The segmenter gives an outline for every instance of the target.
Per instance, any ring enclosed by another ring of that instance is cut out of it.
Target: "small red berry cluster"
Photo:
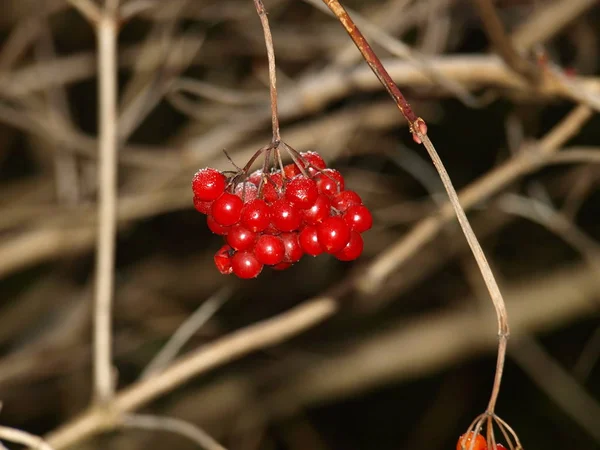
[[[282,170],[265,173],[261,170],[254,172],[243,181],[236,183],[238,175],[229,179],[221,172],[212,168],[204,168],[196,173],[192,182],[195,209],[207,216],[207,225],[213,233],[224,236],[226,243],[214,256],[215,266],[224,274],[233,273],[243,279],[256,278],[266,264],[277,270],[284,270],[300,260],[304,254],[316,256],[322,253],[328,253],[343,261],[350,261],[359,257],[363,250],[363,241],[361,234],[372,227],[372,215],[356,192],[344,189],[344,177],[336,170],[327,168],[323,159],[315,152],[300,153],[295,163],[284,166]]]
[[[456,450],[470,450],[472,445],[472,450],[488,450],[486,439],[480,434],[476,434],[472,431],[459,437],[459,439],[457,443]],[[507,450],[506,447],[498,443],[495,450]],[[473,437],[475,437],[475,441],[476,442],[472,443]]]

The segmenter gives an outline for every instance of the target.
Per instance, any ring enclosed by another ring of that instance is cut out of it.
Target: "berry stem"
[[[273,41],[270,28],[266,10],[262,1],[263,0],[253,0],[260,19],[263,30],[265,43],[267,51],[269,76],[270,99],[271,103],[272,127],[273,137],[272,141],[273,147],[277,147],[281,140],[278,113],[276,78],[276,68]]]
[[[490,266],[461,205],[450,178],[433,144],[427,135],[427,127],[424,121],[416,116],[377,56],[338,0],[322,0],[335,15],[348,33],[372,70],[394,100],[402,113],[409,123],[415,142],[422,143],[425,147],[443,183],[454,211],[479,268],[493,303],[497,317],[499,341],[497,363],[493,386],[488,405],[485,414],[489,417],[493,417],[501,383],[504,367],[509,329],[505,303]]]

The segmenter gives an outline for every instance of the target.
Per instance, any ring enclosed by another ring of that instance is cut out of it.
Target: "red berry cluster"
[[[359,257],[363,249],[363,241],[361,234],[372,227],[372,215],[355,192],[344,189],[344,177],[336,170],[328,168],[321,156],[314,152],[301,153],[297,164],[286,165],[283,169],[266,174],[259,170],[249,175],[245,181],[235,184],[236,176],[229,180],[218,170],[211,168],[203,168],[195,174],[192,183],[195,209],[207,216],[207,225],[213,233],[224,236],[226,243],[214,256],[215,266],[224,274],[233,273],[243,279],[258,277],[265,264],[277,270],[284,270],[300,260],[304,254],[316,256],[322,253],[328,253],[343,261],[350,261]]]
[[[487,450],[487,443],[485,438],[480,434],[476,434],[472,431],[459,437],[459,439],[457,443],[456,450],[470,450],[472,445],[473,450]],[[496,444],[496,450],[508,450],[501,444]],[[476,442],[472,443],[473,437],[475,437],[475,441]]]

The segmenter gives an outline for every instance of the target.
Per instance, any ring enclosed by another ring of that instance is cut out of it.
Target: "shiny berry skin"
[[[269,176],[267,180],[265,180],[263,187],[263,198],[267,203],[271,203],[277,200],[281,197],[281,192],[283,184],[283,178],[281,173],[276,173]]]
[[[317,186],[320,193],[325,194],[329,196],[333,196],[339,192],[343,191],[345,186],[343,177],[339,171],[332,169],[324,169],[323,172],[316,176],[316,180]]]
[[[244,203],[248,203],[253,200],[257,198],[258,193],[258,189],[256,185],[248,181],[237,185],[234,190],[234,194],[241,198]]]
[[[341,261],[352,261],[358,258],[362,253],[364,247],[364,243],[362,238],[360,234],[356,231],[352,231],[350,239],[347,245],[340,251],[334,254],[337,259]]]
[[[199,197],[194,197],[193,201],[195,209],[199,212],[206,215],[210,214],[213,201],[203,201],[198,198]]]
[[[349,190],[345,190],[336,194],[332,197],[331,202],[332,206],[339,211],[342,212],[346,211],[350,206],[357,205],[361,205],[362,201],[360,197],[356,192]]]
[[[226,179],[224,175],[216,169],[210,168],[205,168],[198,171],[194,176],[192,182],[192,189],[196,197],[202,201],[211,201],[216,199],[223,193],[226,186]]]
[[[253,247],[256,240],[256,233],[249,230],[243,226],[239,224],[232,226],[228,232],[226,240],[229,245],[234,249],[238,251],[242,251],[249,250]]]
[[[222,225],[217,222],[216,221],[212,215],[208,215],[207,218],[207,225],[210,230],[215,234],[224,236],[227,235],[231,227]]]
[[[350,228],[352,230],[356,231],[360,233],[364,232],[370,229],[373,221],[372,216],[369,210],[363,205],[354,205],[349,207],[343,215],[344,219]]]
[[[279,236],[284,244],[285,249],[285,253],[284,262],[289,263],[295,263],[300,260],[304,253],[299,243],[298,237],[298,233],[283,233]]]
[[[349,242],[351,235],[350,229],[346,222],[340,216],[334,216],[326,219],[317,226],[318,238],[323,248],[327,253],[334,254],[342,250]]]
[[[245,204],[245,205],[242,211],[241,222],[246,228],[254,232],[260,232],[266,230],[270,223],[271,209],[263,199],[255,199]]]
[[[461,436],[457,443],[456,450],[470,450],[471,446],[471,442],[474,436],[474,432],[470,432]],[[472,450],[486,450],[487,446],[486,439],[480,434],[475,435],[475,441]]]
[[[288,201],[284,199],[280,199],[271,204],[271,222],[275,228],[283,232],[288,232],[296,230],[300,227],[302,220],[301,211],[295,207]]]
[[[290,180],[285,189],[285,197],[294,207],[301,209],[306,209],[311,207],[316,200],[319,194],[316,183],[311,179],[308,178],[301,174],[299,174]]]
[[[291,267],[293,264],[285,262],[283,262],[270,267],[272,268],[272,269],[280,271],[285,270]]]
[[[254,255],[260,263],[267,265],[275,265],[281,263],[285,256],[285,247],[282,239],[277,236],[267,235],[261,235],[257,240],[254,246]]]
[[[330,214],[331,202],[328,196],[320,193],[313,205],[309,208],[302,211],[302,217],[305,224],[311,225],[315,225],[321,222],[327,218]]]
[[[302,230],[299,235],[299,243],[303,251],[307,254],[315,257],[323,253],[324,250],[319,241],[318,236],[317,227],[309,225]]]
[[[215,200],[211,208],[212,215],[218,223],[224,226],[228,226],[236,224],[240,219],[243,206],[242,199],[235,195],[225,192]]]
[[[326,169],[326,164],[322,157],[318,153],[308,151],[310,152],[304,152],[300,153],[300,155],[306,163],[310,166],[308,170],[309,174],[313,175],[319,172],[315,169]]]
[[[231,258],[232,260],[233,249],[228,245],[224,245],[215,253],[214,257],[214,261],[215,265],[221,274],[232,274]]]
[[[231,260],[232,272],[240,278],[247,279],[256,278],[261,272],[263,268],[263,264],[259,262],[252,252],[245,251],[243,252],[238,252],[234,254]]]
[[[293,163],[287,165],[283,167],[283,174],[284,172],[286,179],[290,179],[297,175],[301,173],[300,170],[297,165]]]

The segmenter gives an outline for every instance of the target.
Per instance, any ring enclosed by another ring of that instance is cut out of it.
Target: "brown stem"
[[[262,0],[253,0],[260,19],[264,34],[264,38],[267,51],[269,71],[269,82],[271,106],[272,118],[273,146],[277,147],[281,139],[280,135],[277,100],[276,75],[276,68],[273,41],[268,20],[266,11]]]
[[[333,12],[352,39],[367,63],[390,95],[395,101],[401,112],[408,122],[412,132],[416,127],[423,128],[422,134],[426,134],[426,129],[424,121],[416,116],[410,105],[406,100],[393,80],[378,58],[365,38],[338,0],[323,0],[327,7]]]
[[[503,25],[491,0],[472,0],[477,9],[483,23],[486,32],[495,49],[508,66],[531,82],[539,80],[540,72],[536,66],[522,57],[516,50],[509,37],[505,31]]]
[[[454,211],[479,268],[493,303],[497,316],[499,339],[497,365],[492,392],[486,413],[487,417],[494,417],[494,410],[499,393],[506,353],[507,340],[509,333],[507,314],[504,300],[484,253],[460,203],[450,178],[432,142],[426,134],[427,128],[424,121],[416,116],[385,69],[380,61],[341,5],[338,0],[323,0],[340,21],[360,51],[371,68],[395,101],[398,107],[409,121],[414,140],[419,143],[423,143],[443,183]]]

